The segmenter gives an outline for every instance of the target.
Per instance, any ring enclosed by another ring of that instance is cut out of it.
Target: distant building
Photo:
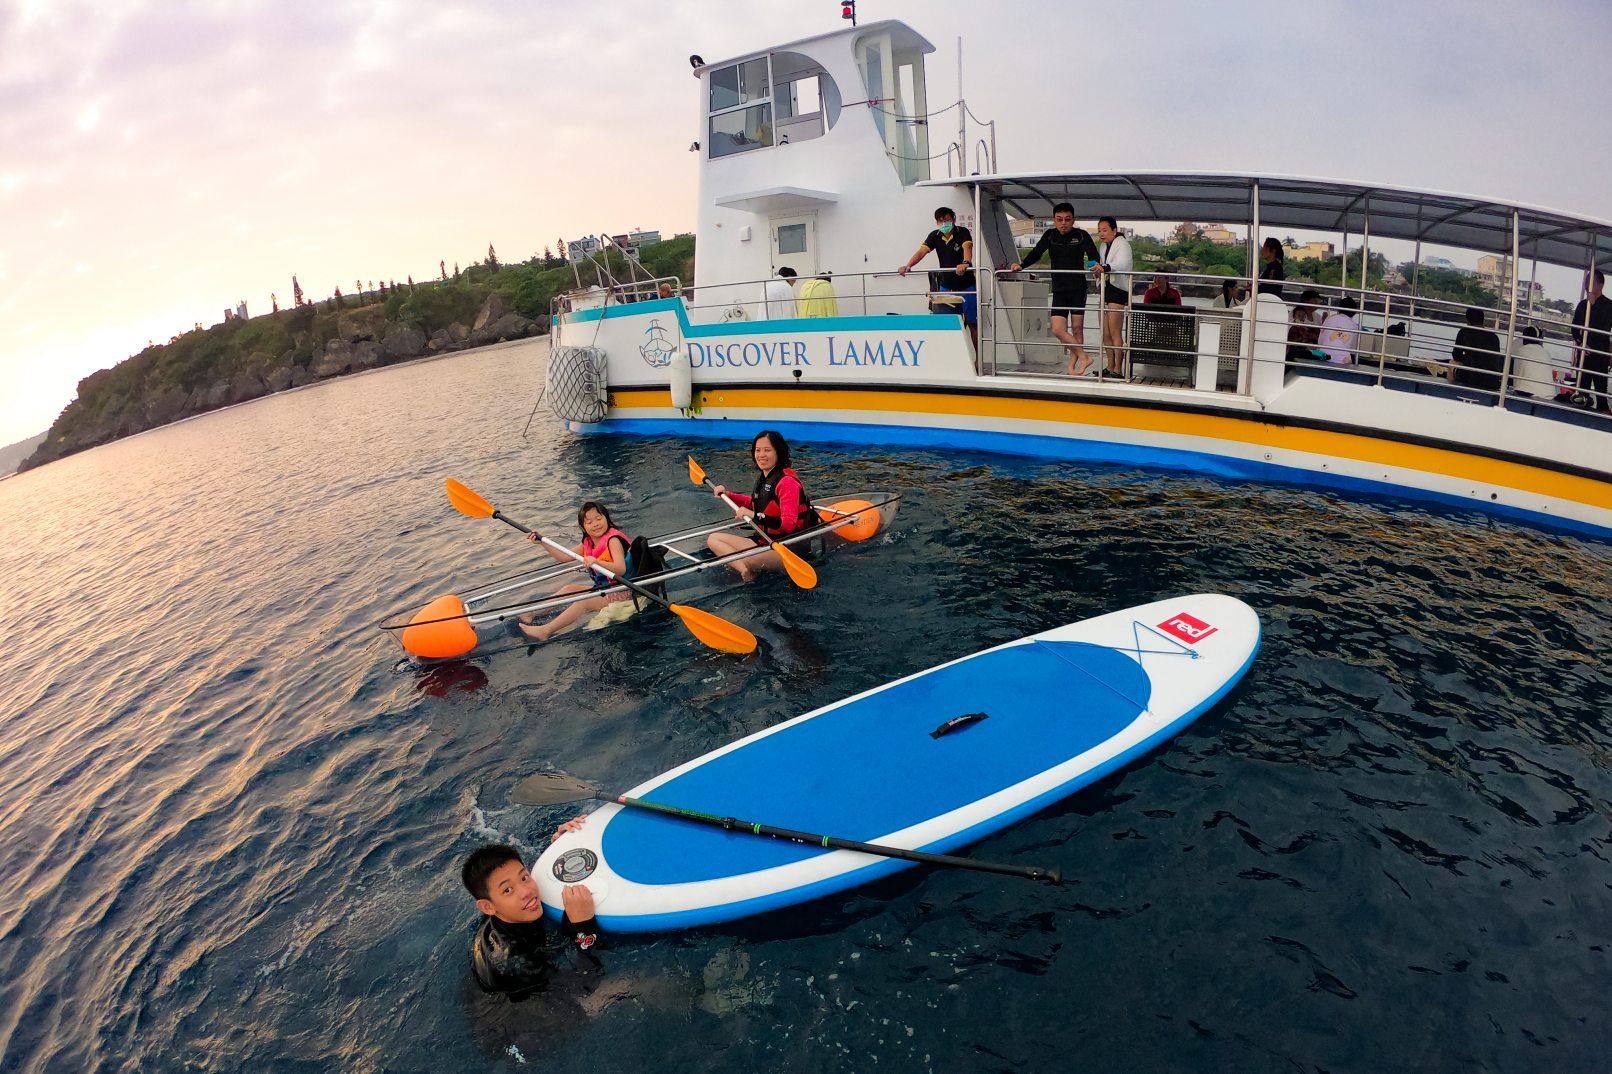
[[[597,237],[590,236],[580,239],[567,241],[567,260],[575,262],[601,250]]]
[[[1285,257],[1301,259],[1327,260],[1336,256],[1334,244],[1330,242],[1313,241],[1304,243],[1298,243],[1291,240],[1284,244]]]
[[[1422,263],[1429,268],[1439,269],[1449,271],[1462,271],[1452,262],[1445,258],[1433,256],[1428,256],[1423,259]]]
[[[1235,244],[1241,241],[1237,235],[1222,224],[1214,223],[1205,226],[1202,231],[1203,237],[1212,243],[1227,245]]]
[[[645,231],[641,230],[635,230],[628,233],[627,238],[630,244],[636,247],[642,247],[663,242],[661,234],[658,230]]]

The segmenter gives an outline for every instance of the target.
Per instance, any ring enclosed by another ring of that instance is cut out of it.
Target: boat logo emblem
[[[671,355],[678,349],[667,337],[666,332],[657,319],[651,321],[645,332],[649,339],[639,349],[644,360],[652,367],[658,368],[670,365]]]
[[[1189,644],[1199,642],[1216,632],[1217,628],[1187,613],[1177,613],[1158,625],[1159,629]]]
[[[597,856],[591,850],[578,848],[568,851],[560,856],[553,865],[552,872],[556,879],[563,883],[575,883],[588,877],[595,871],[598,861]]]

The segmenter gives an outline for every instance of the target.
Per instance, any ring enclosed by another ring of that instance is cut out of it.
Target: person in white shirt
[[[1521,329],[1513,355],[1510,382],[1511,391],[1538,398],[1553,399],[1557,394],[1555,366],[1551,362],[1544,346],[1542,332],[1532,324]]]
[[[1124,342],[1123,331],[1125,310],[1130,304],[1130,272],[1133,266],[1131,249],[1128,241],[1119,231],[1114,217],[1102,217],[1098,222],[1098,236],[1101,243],[1099,263],[1094,270],[1102,284],[1103,320],[1103,346],[1106,368],[1103,375],[1123,379]]]
[[[783,266],[777,270],[776,276],[765,283],[763,304],[765,319],[789,319],[796,317],[796,302],[793,289],[797,273],[791,267]]]
[[[1333,364],[1347,365],[1352,363],[1354,341],[1360,327],[1353,313],[1359,308],[1353,299],[1345,296],[1337,306],[1327,312],[1319,333],[1318,348],[1324,353],[1326,361]]]

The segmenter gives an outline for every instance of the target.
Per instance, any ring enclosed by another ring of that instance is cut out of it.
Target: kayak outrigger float
[[[481,643],[502,635],[503,623],[528,614],[549,615],[579,601],[631,591],[619,582],[608,587],[556,594],[552,588],[566,581],[588,577],[582,563],[554,563],[535,570],[488,581],[457,594],[442,595],[414,613],[398,613],[378,625],[394,636],[410,656],[426,661],[461,658],[473,652]],[[900,493],[870,493],[813,502],[820,524],[778,539],[778,544],[808,553],[868,540],[888,530],[899,506]],[[659,552],[668,564],[665,569],[645,574],[629,573],[633,585],[662,595],[668,584],[691,579],[713,569],[724,568],[771,551],[765,544],[719,557],[706,552],[705,537],[718,532],[749,532],[746,522],[732,518],[651,538],[648,545]]]

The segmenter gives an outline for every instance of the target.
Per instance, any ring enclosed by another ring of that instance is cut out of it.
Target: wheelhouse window
[[[831,79],[817,61],[798,53],[782,52],[714,69],[709,76],[708,155],[713,159],[776,145],[783,145],[818,137],[835,124],[840,108],[839,94]]]

